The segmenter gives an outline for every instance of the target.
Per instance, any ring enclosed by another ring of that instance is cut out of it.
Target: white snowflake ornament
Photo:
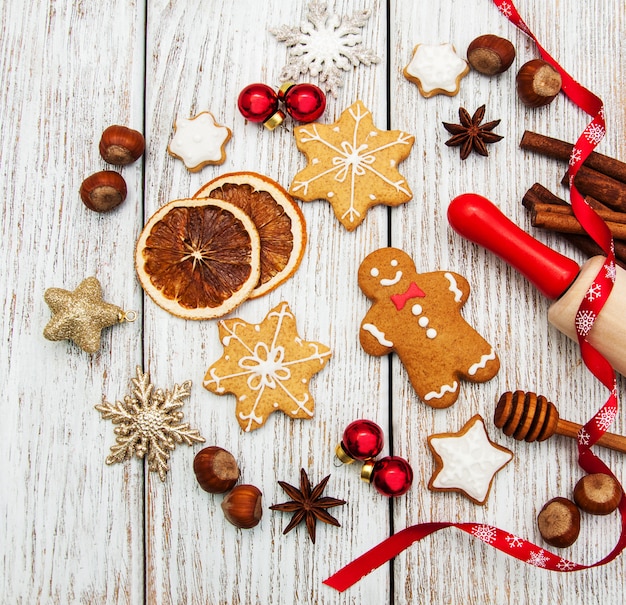
[[[363,46],[362,29],[371,15],[371,10],[356,11],[349,17],[328,13],[326,3],[314,1],[309,3],[307,10],[307,20],[294,27],[286,25],[270,29],[270,33],[289,47],[288,62],[284,67],[280,76],[280,81],[296,80],[300,75],[309,74],[314,77],[319,77],[319,83],[326,91],[337,97],[339,87],[343,86],[342,72],[362,64],[368,66],[381,60],[373,51]]]

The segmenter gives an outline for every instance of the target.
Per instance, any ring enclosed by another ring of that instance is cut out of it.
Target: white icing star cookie
[[[403,73],[406,78],[417,85],[421,95],[428,98],[438,94],[453,96],[459,92],[460,86],[460,81],[469,71],[468,63],[457,55],[454,47],[450,42],[437,45],[418,44],[413,51],[413,56],[409,64],[404,68]]]
[[[225,146],[233,134],[230,129],[217,123],[213,115],[209,112],[203,112],[190,119],[178,119],[174,126],[175,133],[167,149],[172,156],[183,161],[189,172],[197,172],[207,165],[223,164],[226,158]]]
[[[495,474],[514,457],[511,451],[492,442],[487,435],[483,420],[480,415],[475,415],[456,433],[445,433],[428,436],[428,444],[436,461],[436,467],[427,487],[432,491],[458,491],[477,504],[484,505],[487,499]]]

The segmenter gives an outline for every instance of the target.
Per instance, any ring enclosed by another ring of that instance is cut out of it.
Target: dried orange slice
[[[231,203],[219,199],[200,198],[175,200],[161,207],[147,222],[137,242],[135,262],[138,276],[144,290],[158,305],[174,315],[188,319],[208,319],[224,315],[248,298],[258,281],[260,274],[260,239],[254,223],[246,213]]]
[[[250,295],[253,299],[272,290],[292,275],[300,264],[306,244],[306,227],[304,217],[299,207],[290,194],[277,183],[265,176],[251,172],[237,172],[222,175],[205,184],[193,197],[198,198],[206,197],[225,200],[237,206],[250,216],[258,231],[260,238],[261,273],[259,282]]]

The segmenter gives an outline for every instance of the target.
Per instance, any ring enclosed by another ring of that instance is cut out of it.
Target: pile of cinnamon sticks
[[[574,181],[575,186],[594,210],[603,218],[610,230],[615,241],[615,253],[618,264],[626,269],[626,163],[593,151],[576,174]],[[537,182],[523,196],[523,204],[531,213],[531,221],[533,226],[561,233],[574,245],[588,256],[603,254],[602,250],[586,233],[575,216],[569,203],[555,195]],[[548,136],[526,131],[523,135],[520,144],[521,148],[552,158],[568,162],[574,145]],[[569,185],[569,177],[566,173],[561,184]]]

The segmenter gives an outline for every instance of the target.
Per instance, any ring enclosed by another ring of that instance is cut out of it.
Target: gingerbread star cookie
[[[449,43],[435,45],[419,44],[414,47],[412,59],[403,71],[404,76],[410,81],[416,84],[421,95],[427,98],[440,94],[454,96],[459,92],[461,79],[469,73],[469,63],[457,55],[454,46]]]
[[[375,127],[371,113],[361,101],[357,101],[343,112],[335,123],[326,125],[318,123],[308,124],[295,128],[297,148],[307,156],[308,166],[296,174],[289,190],[293,196],[303,201],[325,199],[330,202],[338,219],[347,230],[352,231],[364,220],[365,214],[370,207],[380,204],[395,206],[405,203],[413,197],[405,178],[397,171],[397,165],[409,155],[414,141],[413,136],[399,130],[383,131]]]
[[[297,332],[295,318],[287,303],[283,302],[270,311],[260,324],[251,324],[239,319],[221,320],[218,325],[220,339],[224,348],[223,356],[208,369],[203,382],[205,389],[217,394],[233,393],[237,398],[236,409],[237,419],[242,429],[247,432],[261,427],[273,411],[280,410],[292,418],[312,418],[314,411],[314,401],[309,391],[308,384],[312,376],[323,368],[331,357],[331,350],[323,344],[302,340]]]
[[[484,505],[488,497],[495,474],[513,459],[513,452],[492,442],[487,435],[483,420],[480,415],[475,415],[456,433],[445,433],[428,436],[427,441],[435,459],[435,470],[428,484],[429,490],[439,492],[458,491],[477,504]]]
[[[495,376],[500,366],[499,359],[493,348],[461,315],[461,309],[469,297],[470,285],[462,275],[448,271],[418,273],[411,257],[401,249],[388,247],[371,252],[362,262],[358,274],[358,282],[362,292],[373,302],[361,324],[359,335],[361,346],[369,355],[380,356],[395,352],[405,367],[410,381],[420,399],[433,408],[451,407],[459,397],[462,379],[473,382],[486,382]]]
[[[189,172],[199,172],[205,165],[216,164],[223,164],[226,158],[225,146],[232,136],[231,130],[225,126],[219,125],[211,113],[205,111],[190,119],[179,118],[174,125],[175,133],[168,147],[168,152],[174,157],[183,161]]]

